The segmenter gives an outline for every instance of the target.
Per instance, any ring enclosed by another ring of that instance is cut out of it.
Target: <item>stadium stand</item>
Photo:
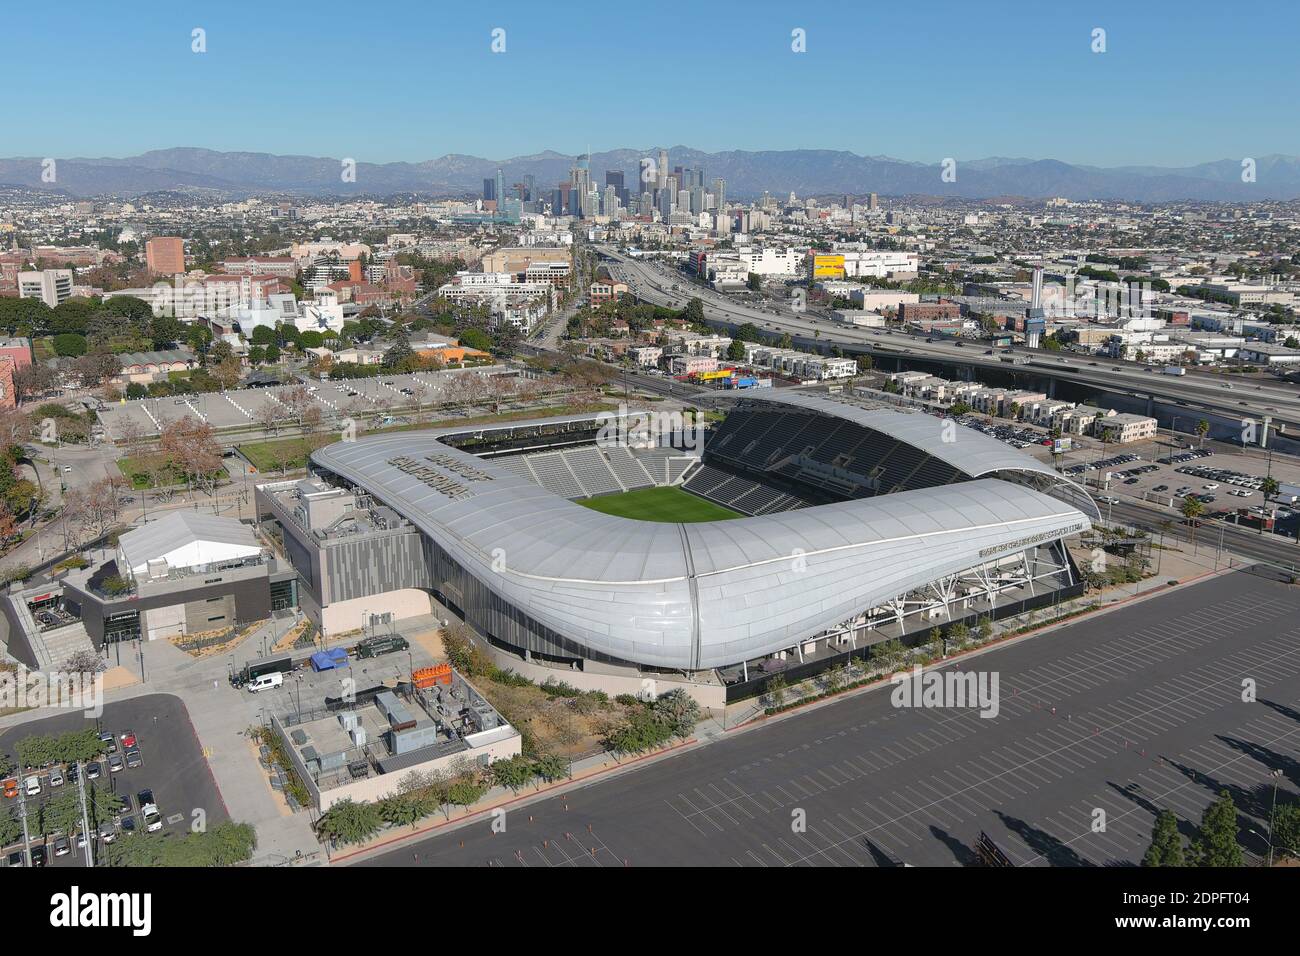
[[[778,408],[756,409],[742,406],[733,409],[715,430],[705,449],[705,458],[760,476],[765,472],[799,482],[805,482],[842,497],[859,497],[869,488],[875,495],[946,484],[962,478],[961,471],[904,442],[852,422],[838,420],[820,413]],[[849,472],[859,480],[833,476],[828,468],[817,468],[812,463]]]
[[[600,452],[606,460],[611,470],[626,490],[632,490],[656,486],[656,482],[640,461],[635,457],[626,446],[601,446]]]
[[[618,493],[627,490],[612,471],[609,463],[596,447],[592,445],[569,449],[561,454],[588,496]]]
[[[555,494],[568,498],[579,498],[588,496],[564,461],[564,453],[552,452],[535,454],[526,456],[527,462],[532,469],[535,479],[541,486]]]

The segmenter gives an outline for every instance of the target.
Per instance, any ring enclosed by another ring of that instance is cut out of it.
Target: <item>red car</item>
[[[121,733],[120,738],[121,743],[124,749],[128,749],[135,748],[137,744],[137,738],[133,731],[128,730]]]

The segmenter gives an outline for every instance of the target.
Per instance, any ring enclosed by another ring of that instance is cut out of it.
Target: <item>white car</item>
[[[1109,504],[1113,505],[1114,504],[1120,503],[1118,498],[1111,496],[1099,496],[1096,500],[1101,503]]]
[[[40,778],[34,775],[25,778],[25,788],[27,796],[36,796],[40,794],[42,789]]]
[[[155,832],[161,829],[163,825],[161,816],[155,804],[149,803],[142,806],[142,817],[148,832]]]
[[[1203,490],[1211,491],[1216,490],[1220,487],[1218,483],[1211,482],[1203,484]]]

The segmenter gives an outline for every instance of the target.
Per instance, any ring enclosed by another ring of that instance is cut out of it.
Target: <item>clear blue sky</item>
[[[707,150],[826,148],[930,162],[946,157],[1026,156],[1100,165],[1186,165],[1227,157],[1300,154],[1296,94],[1300,87],[1300,4],[1177,2],[953,2],[729,3],[508,2],[227,0],[221,3],[73,0],[56,8],[33,7],[4,19],[0,48],[7,93],[0,156],[122,156],[173,145],[412,162],[457,152],[497,159],[537,152],[682,144]],[[791,29],[807,30],[807,53],[791,53]],[[1106,29],[1107,53],[1090,52],[1092,28]],[[206,29],[207,53],[191,53],[191,29]],[[506,30],[506,53],[490,52],[492,29]]]

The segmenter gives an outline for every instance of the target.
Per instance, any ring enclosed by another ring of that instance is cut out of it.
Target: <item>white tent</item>
[[[119,540],[119,574],[143,577],[147,575],[151,563],[158,569],[163,561],[167,569],[186,569],[227,562],[258,555],[262,550],[251,529],[236,519],[202,514],[179,510],[122,535]]]

